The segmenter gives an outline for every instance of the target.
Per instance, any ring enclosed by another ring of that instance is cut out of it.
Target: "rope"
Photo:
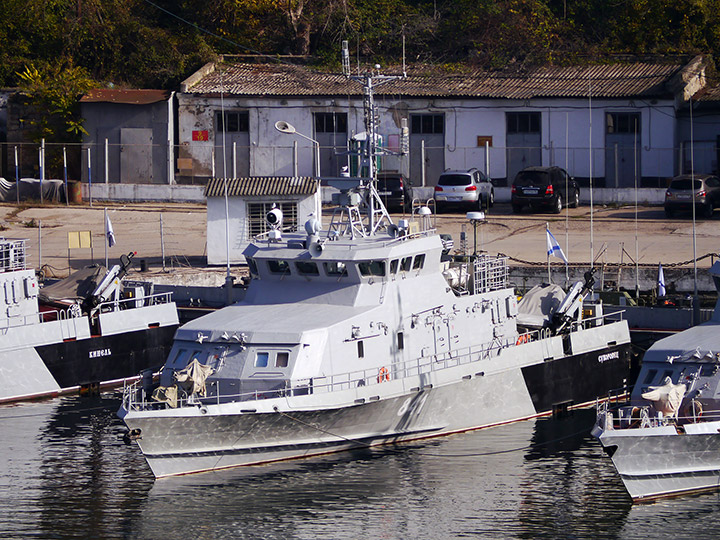
[[[673,263],[663,263],[663,268],[668,268],[682,266],[686,266],[694,262],[698,262],[709,257],[718,256],[718,253],[708,253],[695,259],[690,259],[685,261]],[[546,267],[548,263],[544,262],[529,261],[518,258],[502,253],[498,253],[498,256],[505,257],[510,260],[528,266],[541,266]],[[602,266],[634,267],[636,263],[633,262],[629,263],[607,263]],[[578,267],[589,266],[589,263],[573,263],[568,266],[576,266]],[[649,267],[654,267],[655,263],[640,263],[640,266]],[[560,262],[551,262],[550,266],[564,266],[564,263]]]

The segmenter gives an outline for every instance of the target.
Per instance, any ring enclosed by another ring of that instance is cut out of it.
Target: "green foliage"
[[[50,138],[62,135],[75,140],[83,131],[76,110],[77,98],[93,80],[102,85],[173,89],[196,69],[219,54],[310,55],[326,66],[338,67],[340,42],[348,39],[352,57],[387,64],[400,61],[404,51],[408,63],[427,63],[516,70],[534,64],[565,63],[617,54],[688,55],[700,52],[717,55],[720,42],[720,11],[715,0],[487,0],[175,0],[0,0],[3,23],[0,28],[0,86],[21,86],[26,95],[38,100],[38,110],[47,110],[46,119],[37,119],[37,137]]]
[[[69,139],[80,141],[81,134],[86,133],[79,117],[78,99],[96,85],[84,68],[74,66],[71,61],[60,60],[53,63],[41,64],[39,68],[33,64],[26,66],[24,70],[17,74],[22,94],[34,111],[28,120],[34,131],[36,140],[45,139],[52,141],[60,141]]]

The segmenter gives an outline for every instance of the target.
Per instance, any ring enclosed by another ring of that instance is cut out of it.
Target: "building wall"
[[[474,167],[484,170],[489,162],[489,174],[499,185],[508,182],[506,112],[541,112],[541,152],[543,165],[567,166],[571,175],[585,180],[591,176],[602,185],[602,180],[612,163],[606,163],[605,138],[607,112],[635,112],[640,114],[641,126],[639,135],[640,175],[652,179],[674,176],[676,166],[674,101],[670,99],[653,103],[629,100],[592,100],[592,129],[588,100],[483,100],[407,99],[400,101],[378,97],[379,132],[387,142],[400,136],[400,119],[416,113],[445,114],[444,154],[446,169],[466,169]],[[217,111],[249,110],[250,158],[250,176],[293,175],[294,154],[293,143],[297,144],[298,175],[314,175],[314,144],[299,136],[280,133],[273,127],[279,119],[292,124],[299,133],[314,138],[314,112],[339,112],[348,114],[348,132],[349,136],[364,131],[361,104],[358,100],[323,98],[294,99],[262,98],[225,98],[222,103],[219,98],[196,97],[191,94],[179,94],[179,138],[181,157],[191,158],[193,174],[212,176],[212,149],[220,142],[215,140],[214,118]],[[408,156],[398,157],[383,157],[383,169],[407,170]],[[193,140],[193,133],[207,133],[208,141]],[[485,139],[492,140],[486,161]],[[426,185],[435,185],[437,178],[426,178]],[[590,159],[591,144],[593,160],[591,172]],[[414,177],[414,181],[418,186],[421,180]]]
[[[298,205],[297,212],[298,230],[303,230],[303,226],[312,214],[322,221],[321,208],[321,198],[319,192],[311,196],[284,196],[280,199],[271,197],[228,197],[228,226],[230,242],[230,264],[244,264],[245,260],[242,253],[251,241],[248,237],[247,202],[260,202],[275,203],[291,201],[296,201]],[[207,257],[209,265],[227,265],[226,220],[225,201],[223,197],[207,197]]]
[[[81,103],[81,113],[85,121],[84,126],[88,133],[83,138],[82,167],[82,181],[88,182],[88,162],[87,149],[90,148],[90,158],[92,181],[96,183],[142,183],[165,184],[172,183],[172,168],[168,166],[174,162],[172,137],[174,122],[170,101],[144,105],[137,105],[114,103]],[[133,142],[133,138],[126,136],[132,131],[143,130],[151,137],[151,142],[146,145],[146,138],[137,138],[137,143]],[[105,175],[106,167],[105,143],[106,138],[108,142],[107,169],[107,179]]]

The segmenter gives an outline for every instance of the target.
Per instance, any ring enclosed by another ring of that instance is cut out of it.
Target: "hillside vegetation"
[[[3,23],[0,28],[0,87],[22,84],[20,75],[30,67],[42,75],[45,69],[56,75],[66,69],[82,73],[99,85],[113,84],[137,87],[171,88],[217,54],[304,55],[326,65],[338,65],[341,40],[349,40],[352,57],[383,63],[401,59],[404,35],[407,61],[440,64],[470,64],[480,67],[522,69],[526,65],[578,62],[621,55],[686,55],[700,52],[714,54],[720,43],[720,11],[716,0],[212,0],[0,0]]]

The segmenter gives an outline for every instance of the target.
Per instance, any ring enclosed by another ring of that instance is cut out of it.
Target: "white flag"
[[[666,291],[664,275],[663,269],[661,263],[659,263],[658,274],[658,296],[661,297],[666,296]]]
[[[547,249],[547,253],[548,257],[552,255],[553,256],[560,258],[568,265],[568,261],[558,242],[557,241],[550,231],[546,227]]]
[[[116,242],[112,225],[109,216],[106,212],[106,224],[105,222],[106,228],[106,235],[108,247],[113,247]]]

